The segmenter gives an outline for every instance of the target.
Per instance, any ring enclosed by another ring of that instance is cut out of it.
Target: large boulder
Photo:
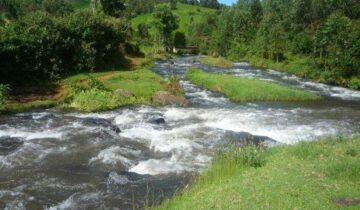
[[[187,107],[188,105],[188,101],[183,97],[174,95],[167,91],[157,91],[152,97],[153,102],[159,104],[164,105],[168,105],[168,104],[172,105],[176,105],[184,107]]]
[[[83,120],[83,124],[89,126],[96,126],[105,128],[110,130],[116,133],[120,133],[121,132],[120,128],[115,125],[114,125],[109,121],[105,119],[97,118],[84,118]]]

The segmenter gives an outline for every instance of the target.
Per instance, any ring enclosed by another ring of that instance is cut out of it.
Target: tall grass
[[[213,166],[206,172],[191,186],[168,201],[164,202],[158,209],[184,209],[188,210],[195,209],[325,209],[336,209],[340,208],[351,209],[359,209],[359,205],[342,204],[342,206],[333,201],[340,199],[355,200],[360,198],[360,135],[351,139],[326,139],[313,142],[306,142],[295,145],[282,145],[266,150],[257,150],[253,148],[242,150],[232,150],[228,153],[219,155],[214,161]]]
[[[206,73],[198,69],[189,69],[186,74],[187,78],[192,82],[205,88],[210,90],[222,93],[226,96],[231,100],[235,102],[254,101],[293,101],[316,100],[321,99],[321,97],[314,93],[298,89],[288,87],[278,84],[270,82],[255,79],[245,78],[230,75],[220,74]]]

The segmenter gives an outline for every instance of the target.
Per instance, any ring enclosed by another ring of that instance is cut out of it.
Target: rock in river
[[[0,155],[6,155],[12,152],[22,145],[23,143],[23,141],[22,140],[18,138],[14,138],[5,136],[6,137],[0,137]]]
[[[188,106],[188,102],[185,98],[180,96],[176,96],[167,91],[157,91],[152,97],[153,102],[163,105],[168,105],[166,104],[175,105],[186,107]]]
[[[106,128],[116,133],[120,133],[121,132],[120,128],[115,125],[114,125],[109,121],[105,119],[97,118],[85,118],[84,117],[83,122],[85,125],[94,126],[100,126],[104,128]]]

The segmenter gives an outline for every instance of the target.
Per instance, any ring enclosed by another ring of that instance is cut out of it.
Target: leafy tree
[[[170,8],[173,10],[177,9],[177,0],[170,0]]]
[[[126,7],[125,6],[125,0],[100,0],[104,13],[110,16],[116,17],[120,17],[124,15],[124,11]]]
[[[358,59],[360,55],[360,47],[359,38],[360,34],[359,23],[353,22],[348,18],[340,13],[335,13],[328,18],[323,24],[321,24],[316,33],[315,40],[316,51],[320,58],[320,64],[324,66],[325,70],[335,71],[342,76],[348,77],[353,75],[359,73],[358,70],[360,66]]]
[[[42,6],[45,11],[49,13],[54,15],[58,15],[62,16],[63,15],[67,15],[73,12],[73,8],[72,8],[71,4],[70,4],[64,0],[45,0],[42,2]]]
[[[145,39],[149,38],[150,34],[149,35],[149,30],[150,26],[145,23],[140,23],[137,28],[137,33],[140,38]]]
[[[178,48],[182,48],[186,46],[186,37],[184,33],[177,31],[174,36],[174,46]]]
[[[169,6],[164,4],[159,4],[161,5],[156,6],[155,10],[153,14],[153,15],[155,19],[155,25],[160,35],[162,44],[164,45],[166,51],[170,52],[171,51],[172,43],[172,32],[178,28],[179,20],[178,16],[174,15],[171,10]]]

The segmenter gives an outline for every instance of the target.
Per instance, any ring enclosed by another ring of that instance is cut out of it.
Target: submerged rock
[[[24,143],[21,139],[17,138],[7,137],[0,137],[0,155],[5,155],[9,154],[14,151]]]
[[[114,125],[109,121],[105,119],[97,118],[85,118],[84,117],[83,122],[85,125],[94,126],[98,126],[109,129],[110,130],[116,133],[120,133],[121,132],[120,128],[115,125]]]
[[[163,105],[167,105],[168,104],[172,105],[176,105],[184,107],[187,107],[189,102],[183,97],[179,96],[176,96],[167,91],[157,91],[152,97],[153,102]]]
[[[246,132],[242,132],[226,131],[223,137],[224,141],[228,144],[233,144],[231,145],[242,147],[250,145],[260,146],[269,147],[273,146],[279,143],[273,139],[270,138],[265,136],[257,136]]]
[[[158,118],[153,120],[152,119],[151,123],[158,124],[165,124],[165,119],[163,118]]]

